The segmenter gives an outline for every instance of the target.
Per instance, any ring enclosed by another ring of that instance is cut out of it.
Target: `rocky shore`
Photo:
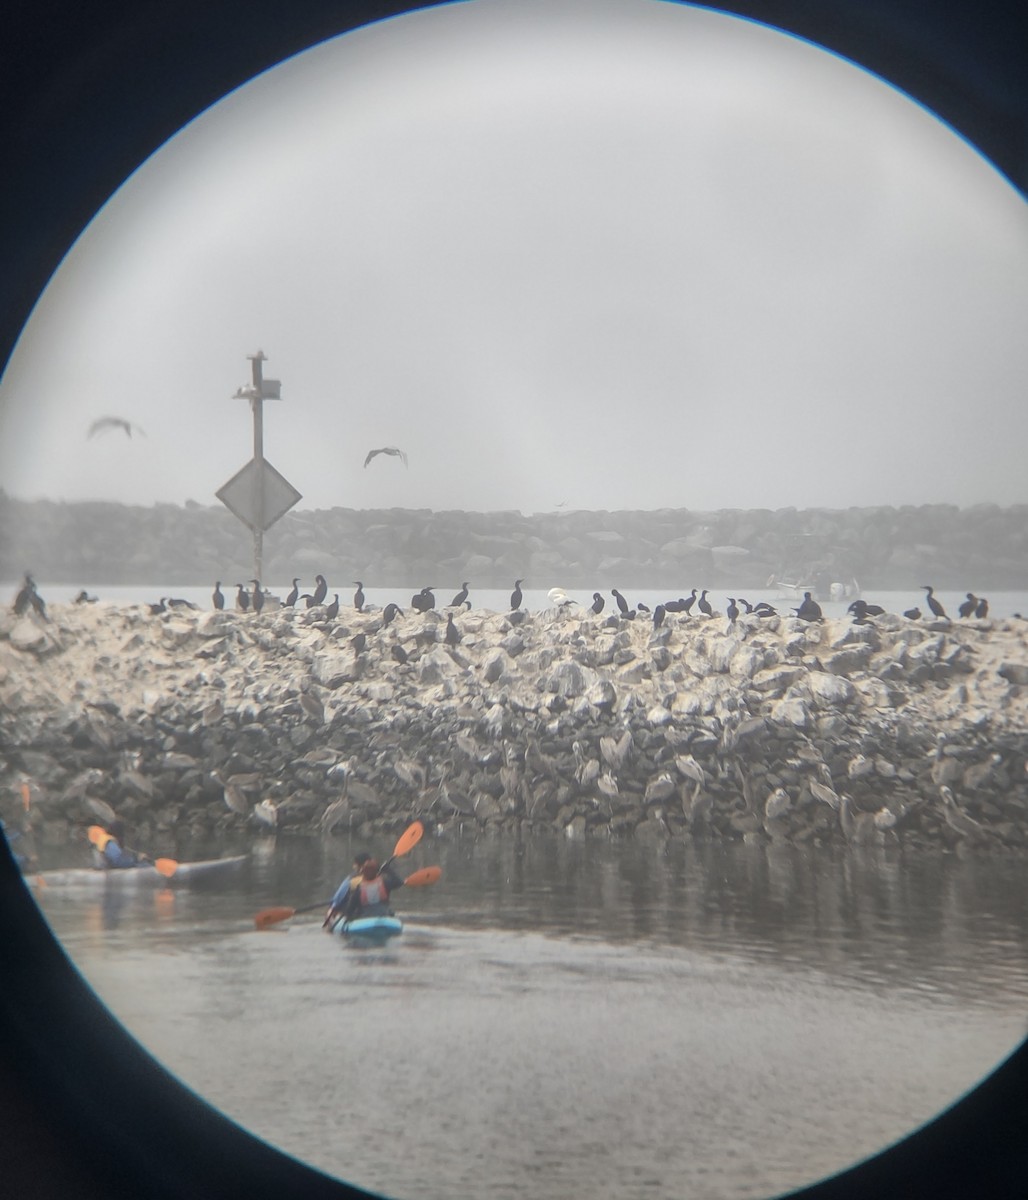
[[[809,843],[883,843],[1028,853],[1028,621],[914,621],[887,613],[871,621],[668,615],[660,629],[642,612],[633,621],[569,605],[533,615],[473,611],[452,613],[460,643],[446,644],[446,612],[406,613],[385,626],[382,613],[345,609],[331,622],[316,610],[243,613],[52,605],[48,618],[0,613],[0,816],[29,826],[39,845],[82,841],[87,825],[119,815],[129,823],[136,843],[169,855],[179,843],[227,832],[319,834],[395,829],[417,814],[445,829],[557,830],[571,837],[721,838]],[[29,783],[31,806],[24,812],[22,783]]]

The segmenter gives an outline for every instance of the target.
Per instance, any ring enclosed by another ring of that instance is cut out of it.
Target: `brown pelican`
[[[87,439],[92,437],[109,429],[122,429],[130,439],[134,431],[145,436],[144,430],[139,426],[134,424],[123,418],[111,416],[106,416],[94,420],[90,426],[87,435]]]
[[[365,469],[376,455],[383,454],[396,457],[401,459],[405,467],[408,467],[408,461],[406,453],[402,450],[393,446],[388,446],[370,450],[367,455],[364,461]]]
[[[943,803],[943,815],[946,822],[950,827],[963,838],[968,838],[974,841],[984,841],[988,835],[987,830],[979,823],[968,815],[957,803],[953,793],[948,786],[942,785],[939,790]]]

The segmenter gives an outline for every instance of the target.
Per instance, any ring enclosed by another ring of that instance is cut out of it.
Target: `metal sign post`
[[[263,402],[267,399],[281,400],[281,381],[263,379],[263,363],[267,357],[259,349],[256,354],[248,356],[252,366],[252,384],[238,388],[233,398],[247,398],[250,402],[253,420],[253,458],[215,494],[253,532],[254,554],[254,579],[262,580],[263,533],[303,497],[264,459],[263,440]]]

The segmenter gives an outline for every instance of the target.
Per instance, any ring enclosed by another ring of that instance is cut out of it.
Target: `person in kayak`
[[[381,869],[376,859],[368,859],[362,866],[361,879],[350,891],[346,901],[345,916],[348,921],[365,917],[387,915],[394,915],[388,903],[391,892],[402,886],[404,881],[388,867]]]
[[[325,928],[331,925],[342,912],[351,891],[361,880],[364,864],[370,860],[370,855],[364,852],[357,852],[354,857],[351,871],[343,880],[330,901],[323,924]]]
[[[111,824],[110,830],[97,837],[94,842],[94,866],[100,869],[121,869],[141,866],[151,863],[151,858],[123,846],[124,826],[120,820]]]

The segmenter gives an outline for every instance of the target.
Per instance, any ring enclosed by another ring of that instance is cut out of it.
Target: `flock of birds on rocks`
[[[291,590],[283,601],[273,598],[257,578],[235,584],[235,610],[260,614],[266,606],[292,609],[302,604],[308,610],[317,609],[318,620],[334,620],[340,612],[340,598],[337,592],[327,604],[329,585],[324,575],[315,575],[313,592],[300,592],[300,577],[293,577]],[[644,614],[659,629],[669,614],[710,617],[718,616],[708,598],[710,589],[692,588],[690,596],[669,599],[651,608],[640,602],[633,608],[617,588],[610,590],[619,618],[633,620]],[[728,597],[725,615],[731,625],[742,615],[763,619],[780,615],[778,610],[765,600],[754,604],[742,597]],[[31,575],[27,573],[12,607],[18,616],[30,611],[47,620],[46,606]],[[454,645],[460,638],[453,623],[453,612],[470,610],[469,583],[465,580],[448,605],[447,641]],[[958,608],[959,619],[986,619],[989,612],[989,601],[968,591]],[[857,598],[847,608],[855,623],[864,624],[886,612],[882,607]],[[788,612],[805,621],[823,621],[823,610],[810,592],[805,592],[802,603]],[[410,608],[422,614],[437,608],[436,587],[427,585],[411,596]],[[197,610],[199,606],[191,600],[165,596],[147,606],[153,616],[178,608]],[[932,585],[922,585],[927,609],[934,619],[950,619]],[[524,617],[522,579],[516,579],[510,598],[510,614],[515,623]],[[561,587],[550,588],[547,596],[553,607],[579,606]],[[363,582],[357,580],[351,606],[359,613],[367,611]],[[227,599],[219,579],[211,595],[214,610],[225,610]],[[607,608],[604,595],[596,591],[587,610],[597,616]],[[388,603],[383,610],[384,625],[405,613],[396,603]],[[918,621],[924,614],[917,606],[903,611],[905,618]],[[94,603],[97,598],[80,590],[74,603]]]

